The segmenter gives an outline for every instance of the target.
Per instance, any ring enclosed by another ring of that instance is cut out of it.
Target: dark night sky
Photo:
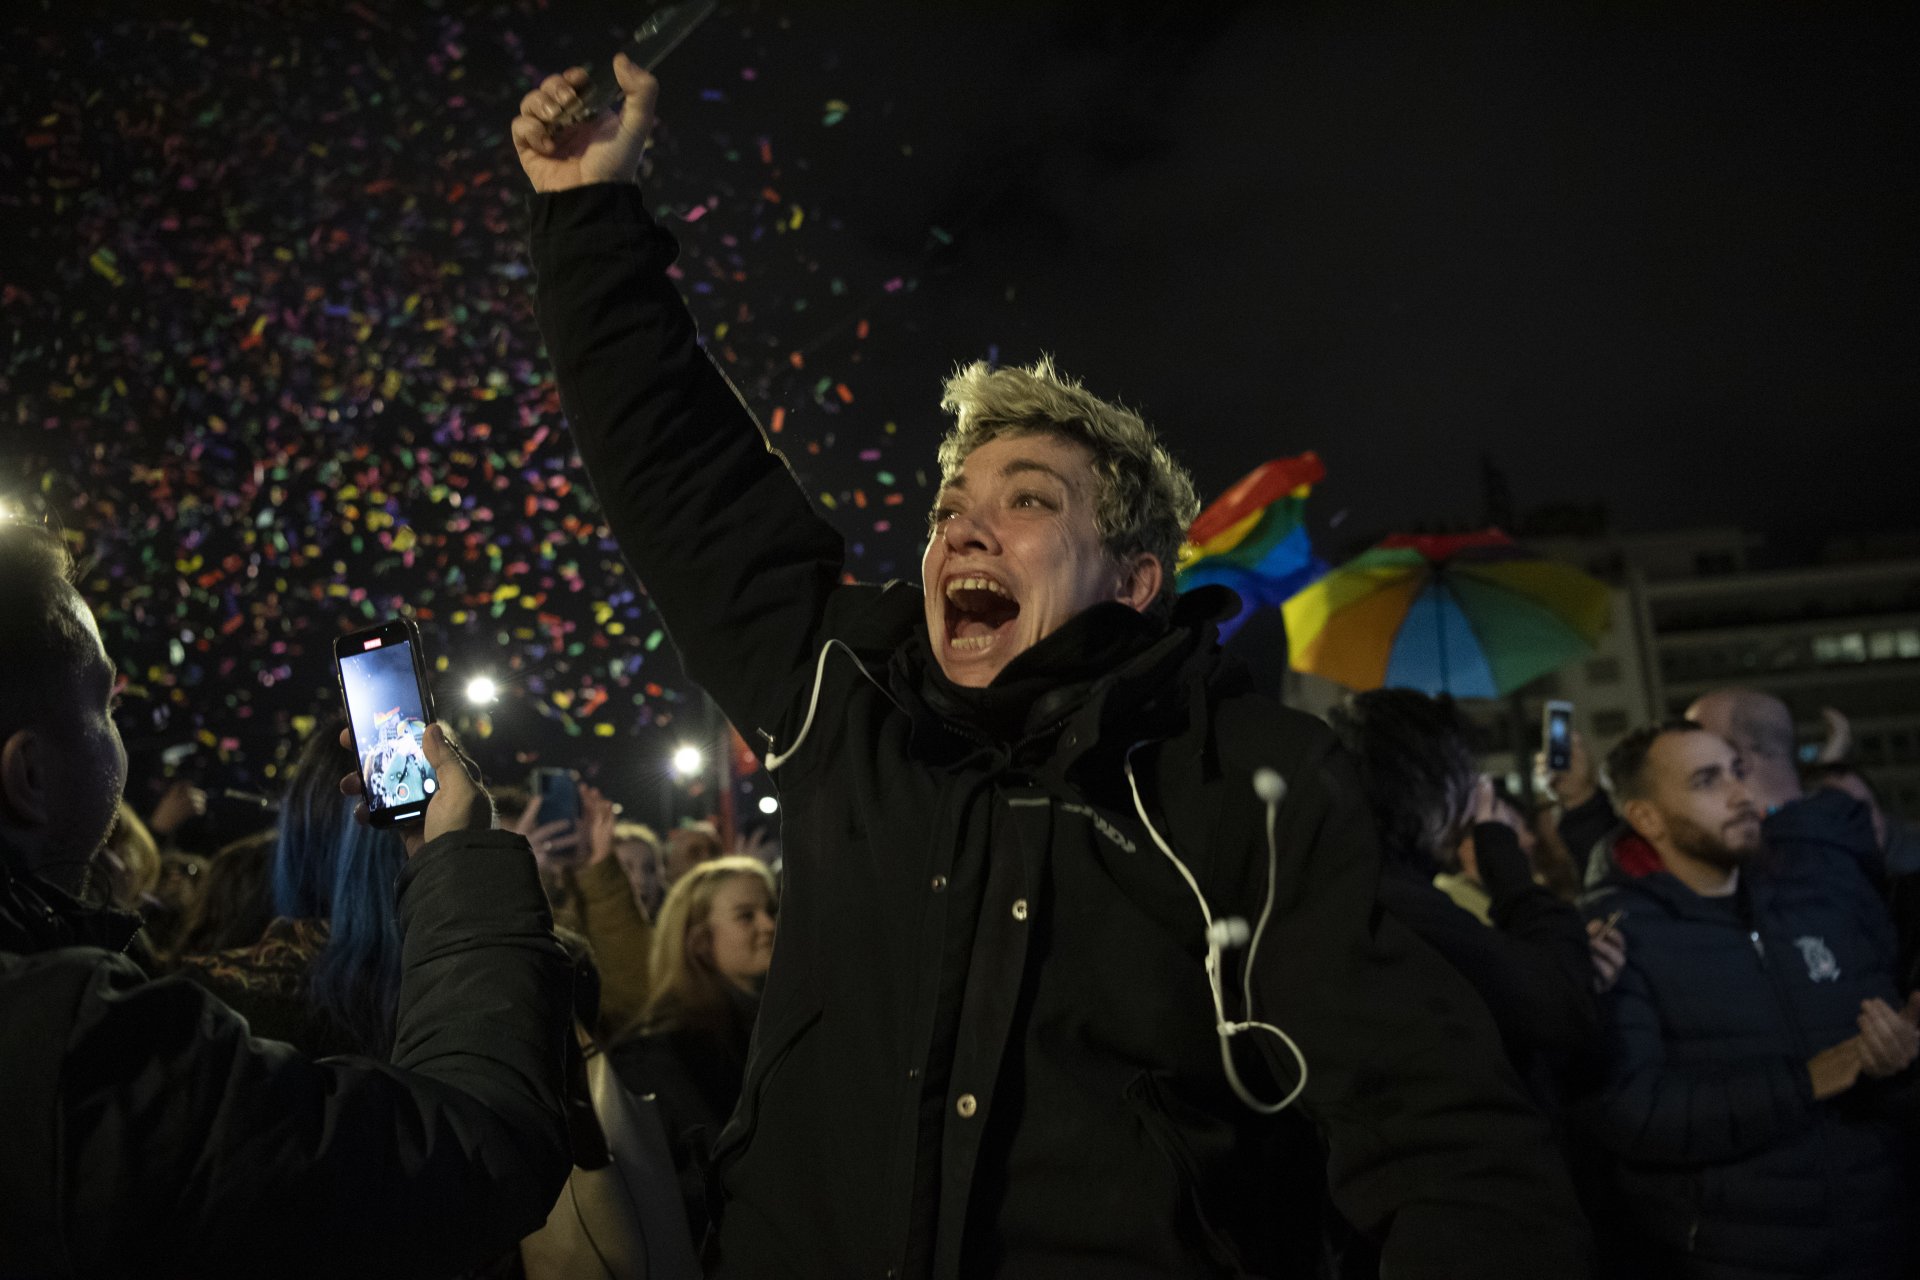
[[[1248,6],[1195,17],[1091,5],[962,17],[876,6],[797,14],[788,48],[820,64],[792,68],[797,110],[817,110],[817,70],[858,94],[840,150],[815,155],[816,175],[850,230],[882,256],[915,250],[937,224],[956,237],[926,260],[909,328],[883,327],[870,356],[931,447],[938,377],[955,360],[987,353],[1018,361],[1047,350],[1096,389],[1147,409],[1211,494],[1263,457],[1315,447],[1330,464],[1316,520],[1348,510],[1353,530],[1478,517],[1481,452],[1509,472],[1519,504],[1604,501],[1623,529],[1728,521],[1762,529],[1911,528],[1920,330],[1914,315],[1920,157],[1911,28],[1872,9],[1831,5],[1552,6]],[[678,70],[697,81],[698,38]],[[676,66],[662,67],[672,124]]]
[[[762,418],[786,416],[779,442],[853,544],[852,570],[867,579],[915,574],[942,378],[959,360],[1053,355],[1094,390],[1145,409],[1211,496],[1263,459],[1313,448],[1330,467],[1307,518],[1334,557],[1360,535],[1481,518],[1481,457],[1497,459],[1521,508],[1603,502],[1625,530],[1730,522],[1777,534],[1920,529],[1914,512],[1920,133],[1913,22],[1850,4],[1217,5],[781,3],[734,0],[668,62],[651,200],[682,240],[695,309]],[[8,388],[24,408],[0,439],[0,471],[18,449],[68,497],[64,518],[105,545],[116,582],[175,560],[175,531],[147,508],[138,464],[197,457],[216,409],[238,425],[219,445],[249,470],[280,386],[212,397],[179,421],[47,398],[74,371],[150,380],[143,355],[176,349],[173,324],[244,371],[231,232],[281,239],[321,218],[347,239],[336,257],[276,286],[284,309],[309,286],[376,295],[396,278],[473,301],[487,290],[415,278],[442,258],[484,280],[519,260],[518,231],[450,231],[456,177],[518,179],[501,135],[531,69],[604,58],[649,5],[612,0],[198,0],[108,23],[87,7],[40,0],[37,25],[9,44],[20,173],[86,175],[80,218],[48,215],[53,190],[17,186],[0,203],[15,311],[45,328]],[[454,675],[512,659],[554,681],[502,710],[501,750],[653,761],[682,681],[650,610],[630,600],[625,635],[574,668],[499,631],[498,611],[437,625]],[[288,713],[332,700],[316,638],[343,620],[301,605],[302,579],[281,611],[179,571],[162,590],[195,655],[142,730],[157,746],[198,716],[224,733],[241,725],[195,683],[281,661],[221,627],[242,616],[296,646],[248,730],[264,742]],[[266,518],[329,544],[305,571],[382,594],[377,607],[473,605],[514,573],[467,557],[463,585],[334,559],[356,528],[298,494]],[[603,742],[562,735],[554,716],[601,660],[641,657],[615,683],[623,734]],[[517,317],[502,362],[540,363],[523,293],[444,346],[457,372],[492,376],[486,325]],[[410,370],[440,341],[391,324],[366,350],[307,316],[347,374],[373,351]],[[413,481],[395,473],[393,509],[446,560],[459,536]],[[269,101],[262,53],[298,46],[326,77]],[[181,176],[213,174],[227,133],[208,101],[250,121],[235,169],[181,197]],[[579,605],[633,589],[608,547],[587,553]],[[588,507],[579,493],[489,534],[514,547]],[[408,426],[363,442],[353,421],[305,441],[302,457],[365,442],[389,462]],[[127,623],[114,634],[142,664],[177,673],[166,635]],[[446,406],[423,373],[401,420],[439,431]],[[167,119],[160,157],[114,122],[135,107]],[[46,89],[92,109],[60,111],[57,145],[32,143]],[[178,252],[213,283],[177,292],[150,258]],[[151,232],[181,206],[221,215],[177,240]],[[124,291],[87,262],[110,241],[135,279]],[[359,200],[401,136],[399,189]],[[398,206],[418,198],[419,240],[385,243]],[[295,391],[313,389],[318,358],[285,346]],[[458,87],[435,45],[456,27],[466,48]],[[375,70],[414,79],[372,105]],[[553,441],[512,467],[566,466]],[[163,51],[133,76],[114,60]],[[103,344],[95,314],[128,331]]]

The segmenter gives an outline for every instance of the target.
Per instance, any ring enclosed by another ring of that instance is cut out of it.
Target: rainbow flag
[[[1325,475],[1325,466],[1313,452],[1267,461],[1242,478],[1201,513],[1190,527],[1178,557],[1177,586],[1183,592],[1209,583],[1229,586],[1242,598],[1242,610],[1220,628],[1223,639],[1233,634],[1258,607],[1276,607],[1327,572],[1327,564],[1314,554],[1303,517],[1305,500]]]

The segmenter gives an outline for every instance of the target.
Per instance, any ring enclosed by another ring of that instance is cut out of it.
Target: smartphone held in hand
[[[1566,772],[1571,766],[1573,704],[1566,701],[1554,700],[1546,703],[1543,715],[1543,738],[1548,770],[1554,772]]]
[[[425,660],[417,628],[409,619],[400,618],[338,638],[334,644],[336,666],[370,822],[380,828],[421,819],[439,782],[425,754],[424,735],[434,716]]]
[[[556,822],[568,822],[577,825],[581,819],[582,807],[578,781],[570,769],[545,767],[533,770],[528,789],[540,800],[539,821],[542,826]]]

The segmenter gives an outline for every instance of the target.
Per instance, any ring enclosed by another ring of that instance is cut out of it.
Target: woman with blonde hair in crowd
[[[639,1034],[612,1048],[609,1058],[625,1085],[636,1094],[654,1094],[673,1155],[695,1240],[706,1230],[705,1177],[715,1139],[738,1101],[761,985],[770,963],[775,935],[775,884],[767,865],[749,856],[726,856],[696,864],[672,885],[657,917],[650,968],[653,988]]]

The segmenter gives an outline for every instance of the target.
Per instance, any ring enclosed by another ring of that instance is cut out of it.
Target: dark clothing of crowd
[[[1500,823],[1479,823],[1472,828],[1479,878],[1490,896],[1491,928],[1410,869],[1406,859],[1388,859],[1379,888],[1380,902],[1467,979],[1491,1012],[1505,1050],[1536,1104],[1557,1121],[1564,1089],[1562,1077],[1573,1062],[1591,1051],[1599,1026],[1586,933],[1579,912],[1535,881],[1529,861],[1512,829]]]
[[[728,986],[728,1003],[716,1018],[648,1031],[617,1043],[608,1050],[609,1059],[622,1084],[635,1095],[654,1097],[669,1151],[680,1179],[680,1190],[693,1240],[703,1239],[712,1221],[708,1183],[714,1145],[740,1099],[753,1027],[759,1008],[758,999]]]
[[[1732,897],[1703,897],[1665,871],[1613,874],[1585,903],[1596,918],[1619,910],[1630,944],[1628,965],[1610,996],[1608,1085],[1590,1104],[1594,1132],[1616,1160],[1622,1196],[1659,1275],[1686,1261],[1697,1275],[1891,1277],[1906,1274],[1913,1200],[1901,1116],[1909,1133],[1920,1098],[1920,1072],[1886,1082],[1864,1081],[1832,1103],[1815,1102],[1806,1063],[1820,1050],[1852,1037],[1862,999],[1879,997],[1898,1007],[1881,905],[1845,864],[1827,867],[1837,891],[1828,895],[1798,893],[1761,875],[1742,877]]]
[[[445,836],[412,858],[397,886],[406,960],[393,1062],[345,1058],[316,1061],[280,1043],[253,1038],[245,1021],[198,985],[177,978],[152,981],[119,954],[139,925],[133,916],[89,908],[23,871],[11,852],[0,848],[0,1026],[6,1027],[0,1089],[0,1275],[139,1274],[448,1275],[485,1262],[543,1221],[570,1165],[560,1094],[569,978],[526,847],[517,836],[468,832]]]
[[[1597,884],[1581,903],[1590,919],[1618,917],[1628,942],[1627,965],[1605,1001],[1604,1083],[1579,1103],[1584,1130],[1609,1166],[1597,1217],[1610,1274],[1783,1280],[1801,1276],[1885,1278],[1914,1275],[1915,1138],[1920,1132],[1920,1068],[1883,1080],[1863,1079],[1835,1099],[1815,1101],[1808,1063],[1817,1053],[1854,1036],[1862,1000],[1875,996],[1899,1009],[1907,994],[1888,906],[1877,891],[1872,831],[1864,806],[1839,791],[1823,790],[1776,810],[1762,821],[1764,852],[1727,897],[1703,897],[1663,869],[1651,846],[1617,822],[1604,792],[1564,817],[1568,843],[1596,832]]]

